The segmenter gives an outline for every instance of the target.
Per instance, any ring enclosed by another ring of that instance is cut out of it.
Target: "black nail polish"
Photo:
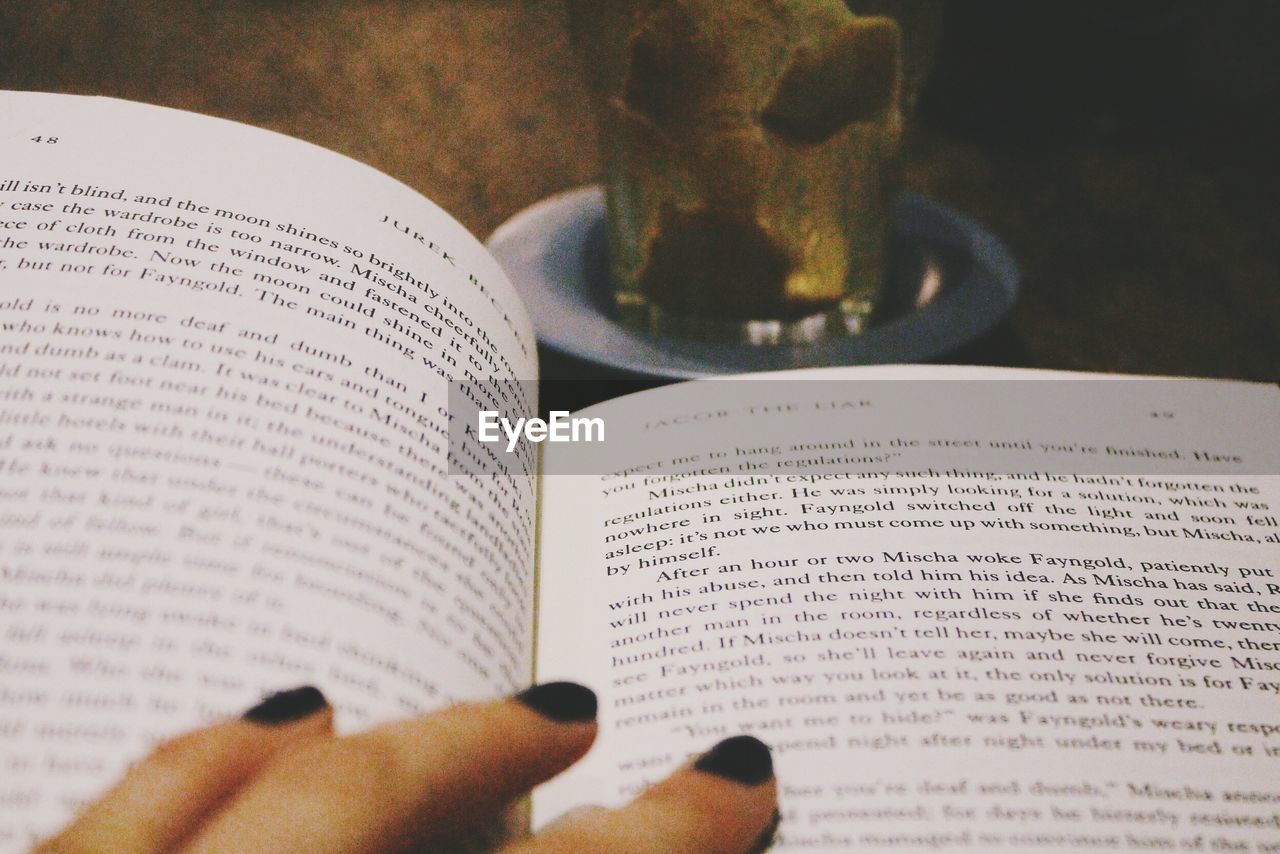
[[[694,769],[747,785],[755,785],[768,781],[773,775],[772,762],[769,748],[761,741],[751,736],[744,735],[723,740],[698,759],[693,765]]]
[[[597,697],[590,689],[572,682],[553,682],[533,686],[515,695],[515,699],[547,718],[562,723],[595,721],[597,714]]]
[[[757,839],[747,854],[762,854],[770,848],[776,842],[777,834],[781,819],[780,811],[776,809],[769,823]]]
[[[277,725],[300,720],[320,710],[328,705],[328,701],[317,688],[306,686],[273,694],[243,714],[243,719],[254,723],[268,725]]]

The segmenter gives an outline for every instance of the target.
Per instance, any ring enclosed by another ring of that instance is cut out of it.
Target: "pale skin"
[[[227,720],[180,736],[159,746],[58,835],[35,849],[39,852],[226,852],[310,852],[317,854],[455,849],[460,842],[500,823],[503,812],[535,786],[566,769],[586,753],[597,733],[596,721],[555,721],[515,699],[460,705],[342,738],[334,735],[332,709],[326,704],[296,720],[266,724],[244,719]],[[761,849],[776,815],[776,784],[764,760],[767,779],[743,782],[687,764],[619,809],[585,811],[502,847],[509,854],[549,854],[553,852],[746,852]]]

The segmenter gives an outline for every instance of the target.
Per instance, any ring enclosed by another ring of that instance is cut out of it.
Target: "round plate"
[[[487,243],[518,291],[530,315],[539,342],[555,351],[589,362],[648,376],[672,379],[834,365],[875,364],[927,361],[959,348],[990,330],[1014,305],[1018,284],[1017,267],[1001,243],[969,218],[914,194],[903,194],[895,212],[888,268],[894,292],[934,294],[921,308],[912,308],[857,335],[805,345],[727,345],[657,338],[620,326],[608,312],[608,268],[603,189],[593,186],[554,195],[518,213],[495,231]]]

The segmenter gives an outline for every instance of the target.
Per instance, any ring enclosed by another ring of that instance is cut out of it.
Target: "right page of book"
[[[1280,421],[1280,392],[1274,386],[954,368],[842,369],[674,386],[617,399],[580,414],[603,421],[606,443],[549,445],[542,480],[538,677],[580,679],[601,694],[601,739],[582,765],[544,789],[534,803],[538,822],[580,803],[619,803],[719,739],[747,731],[772,745],[780,786],[783,849],[893,851],[1280,850],[1280,494],[1275,427]]]

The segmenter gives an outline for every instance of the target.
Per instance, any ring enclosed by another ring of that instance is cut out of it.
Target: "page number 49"
[[[41,144],[57,144],[60,138],[56,136],[38,135],[30,138],[30,141]]]

